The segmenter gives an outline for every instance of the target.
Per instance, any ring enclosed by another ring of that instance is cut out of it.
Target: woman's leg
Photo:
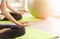
[[[20,20],[22,19],[22,15],[17,13],[10,12],[11,16],[15,18],[13,19]],[[28,26],[27,25],[29,26],[30,24],[27,22],[22,22],[21,24]],[[9,20],[6,18],[5,18],[1,21],[5,20]],[[2,14],[1,13],[1,15],[2,15]]]
[[[22,19],[22,15],[17,13],[11,12],[10,13],[12,17],[14,17],[15,20],[21,20]],[[5,20],[9,20],[6,18],[2,19]]]
[[[25,28],[21,26],[11,25],[0,25],[0,30],[4,31],[2,29],[6,28],[10,28],[10,30],[8,30],[2,33],[0,33],[0,38],[14,38],[19,37],[25,34]]]

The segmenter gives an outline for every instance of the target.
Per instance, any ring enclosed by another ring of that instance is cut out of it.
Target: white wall
[[[60,14],[60,0],[49,0],[51,5],[52,5],[53,10],[53,14],[56,14],[54,15],[58,14],[57,15]]]

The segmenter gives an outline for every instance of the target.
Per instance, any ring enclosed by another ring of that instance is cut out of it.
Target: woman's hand
[[[29,13],[27,12],[29,11],[23,10],[18,10],[19,14]]]
[[[0,33],[4,33],[6,31],[10,30],[10,28],[5,28],[1,30],[0,29]]]
[[[16,23],[16,25],[25,27],[31,25],[27,22],[21,22],[23,23],[18,22],[20,23]]]

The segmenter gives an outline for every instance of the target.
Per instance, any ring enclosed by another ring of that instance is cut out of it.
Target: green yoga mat
[[[35,29],[30,28],[26,28],[26,34],[24,36],[15,38],[16,39],[46,39],[55,37],[56,36],[43,32],[39,31]],[[23,19],[18,21],[23,22],[28,21],[26,22],[34,21],[38,21],[39,19],[34,18],[34,17],[29,14],[27,15],[23,15]],[[0,24],[5,24],[12,23],[10,21],[0,21]]]
[[[40,31],[35,29],[30,28],[26,28],[26,34],[24,36],[15,38],[16,39],[47,39],[55,37],[54,35],[49,34],[45,32]]]
[[[36,21],[41,20],[34,17],[29,14],[24,14],[22,19],[18,21],[21,22],[27,22]],[[9,21],[0,21],[0,24],[4,24],[3,23],[7,24],[8,23],[12,23]]]

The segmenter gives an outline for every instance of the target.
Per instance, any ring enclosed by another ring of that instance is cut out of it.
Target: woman
[[[18,14],[22,14],[20,13],[19,13],[12,8],[11,8],[6,0],[2,0],[1,6],[1,10],[3,14],[4,15],[0,15],[0,18],[3,17],[2,19],[6,17],[6,18],[16,24],[17,25],[1,25],[0,23],[0,39],[10,39],[14,38],[19,37],[25,34],[25,28],[23,28],[27,25],[24,23],[20,23],[15,20],[6,9],[7,7],[14,12],[18,13]],[[24,24],[25,24],[25,25],[24,26]]]
[[[19,14],[23,14],[24,12],[22,9],[21,12],[19,12],[15,10],[9,5],[8,0],[2,0],[1,5],[1,10],[3,14],[7,19],[11,21],[17,25],[27,26],[29,24],[27,22],[21,23],[16,21],[10,14],[7,10],[6,8],[9,8],[11,11]],[[4,18],[4,17],[3,16],[3,18]]]

